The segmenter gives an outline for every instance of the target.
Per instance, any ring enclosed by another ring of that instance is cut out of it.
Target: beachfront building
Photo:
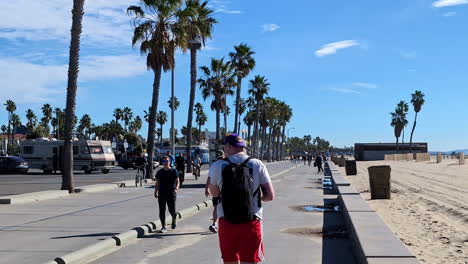
[[[398,144],[398,152],[396,143],[355,143],[355,159],[358,161],[363,161],[384,160],[385,154],[395,154],[410,153],[410,143]],[[412,143],[412,153],[428,153],[428,143]]]

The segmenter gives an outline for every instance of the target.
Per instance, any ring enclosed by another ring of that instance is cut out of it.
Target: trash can
[[[345,168],[346,174],[347,175],[357,175],[357,171],[356,162],[355,160],[346,160]]]
[[[372,166],[368,168],[371,193],[371,199],[391,199],[391,185],[390,181],[391,177],[391,166]]]
[[[338,164],[339,162],[339,167],[345,167],[346,163],[346,158],[344,157],[342,157],[340,158]]]

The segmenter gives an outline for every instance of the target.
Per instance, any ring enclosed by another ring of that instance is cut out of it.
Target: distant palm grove
[[[128,6],[127,12],[134,27],[133,37],[128,41],[146,57],[146,67],[153,73],[152,94],[147,96],[151,101],[146,112],[138,114],[121,102],[123,108],[116,108],[107,123],[95,124],[88,113],[78,118],[75,114],[75,108],[84,106],[76,105],[77,83],[79,76],[79,51],[85,0],[73,0],[71,35],[67,92],[65,110],[45,103],[39,115],[28,109],[25,113],[25,122],[23,123],[13,101],[9,100],[5,103],[5,108],[8,113],[8,124],[1,126],[2,133],[8,135],[9,149],[15,149],[13,133],[24,124],[27,130],[27,138],[34,139],[40,137],[63,139],[65,143],[63,182],[62,188],[73,192],[73,169],[72,138],[91,139],[97,138],[107,140],[128,141],[147,151],[149,160],[153,160],[155,144],[164,140],[164,125],[174,118],[174,113],[181,103],[188,103],[187,124],[179,130],[183,136],[178,138],[178,130],[172,126],[168,131],[169,144],[183,143],[189,151],[192,144],[200,143],[206,137],[202,131],[210,116],[206,110],[214,111],[216,139],[220,140],[227,132],[234,132],[245,135],[252,156],[263,159],[274,160],[283,158],[286,141],[286,127],[293,115],[291,107],[285,102],[269,96],[270,91],[274,85],[269,82],[266,76],[258,75],[251,77],[249,75],[256,65],[254,50],[246,43],[235,45],[225,58],[212,58],[210,64],[199,67],[197,63],[197,54],[212,36],[215,26],[219,21],[214,18],[214,11],[208,7],[208,1],[192,0],[143,0],[137,5]],[[177,64],[175,57],[177,49],[190,52],[190,68],[186,70],[190,77],[190,82],[183,89],[189,93],[189,102],[181,102],[172,94],[167,102],[172,110],[170,114],[159,110],[161,75],[169,71],[174,85],[174,70]],[[209,100],[209,109],[205,109],[196,97],[197,86],[201,92],[203,101]],[[139,135],[143,122],[147,122],[149,128],[145,139]],[[242,98],[242,92],[246,82],[248,86],[248,98]],[[232,96],[235,104],[230,106],[227,99]],[[229,115],[233,115],[234,124],[228,124]],[[153,175],[153,166],[148,166],[148,174]],[[190,161],[190,150],[186,157]],[[243,124],[247,129],[241,129]]]

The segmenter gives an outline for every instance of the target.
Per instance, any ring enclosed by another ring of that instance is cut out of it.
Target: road
[[[48,190],[59,190],[61,186],[62,176],[61,174],[44,175],[41,170],[32,170],[26,174],[0,174],[0,196],[14,195]],[[77,171],[74,173],[75,187],[104,183],[109,183],[119,181],[124,181],[134,179],[136,171],[131,169],[127,170],[124,170],[119,167],[111,170],[108,174],[104,174],[99,171],[87,174],[81,171]],[[204,165],[201,170],[207,170],[208,166]],[[187,177],[190,178],[191,174]]]

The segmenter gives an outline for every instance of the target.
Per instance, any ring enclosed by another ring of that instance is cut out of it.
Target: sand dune
[[[370,205],[418,258],[423,263],[468,264],[468,165],[459,166],[457,160],[446,160],[438,164],[434,161],[426,162],[384,161],[358,162],[358,175],[346,177],[357,189]],[[392,200],[370,200],[368,173],[366,168],[376,165],[390,165],[392,169],[391,181],[392,187]],[[344,167],[340,169],[345,176]]]

